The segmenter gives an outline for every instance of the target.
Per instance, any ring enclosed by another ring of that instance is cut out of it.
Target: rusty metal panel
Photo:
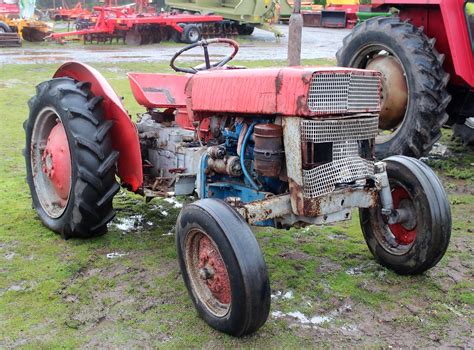
[[[290,201],[290,197],[289,193],[284,195],[276,196],[266,199],[252,202],[236,208],[239,213],[251,224],[258,222],[276,218],[281,218],[291,214],[292,211]]]
[[[303,186],[302,163],[301,138],[301,133],[300,128],[301,118],[285,117],[283,120],[283,131],[286,166],[289,185],[290,189],[292,210],[296,214],[302,210],[303,192],[302,190]],[[298,207],[301,207],[299,211]]]
[[[258,69],[220,70],[204,72],[196,74],[192,79],[188,89],[191,99],[191,108],[194,113],[199,112],[220,112],[254,114],[277,114],[277,108],[276,103],[277,87],[276,80],[280,71],[279,67],[269,69]]]
[[[380,111],[380,106],[378,94],[380,74],[376,72],[342,67],[320,68],[286,67],[284,68],[219,70],[200,72],[192,77],[186,88],[186,92],[188,99],[188,109],[192,111],[195,118],[201,118],[215,112],[248,114],[253,116],[263,114],[289,116],[333,116],[339,114]],[[319,108],[323,104],[343,94],[344,108]],[[311,85],[317,87],[312,81],[314,75],[324,75],[328,77],[320,90],[310,90]],[[340,77],[348,78],[341,83],[337,81]]]
[[[171,108],[186,107],[186,102],[185,87],[190,77],[185,75],[167,74],[139,73],[129,73],[128,75],[133,95],[139,104],[147,108]]]

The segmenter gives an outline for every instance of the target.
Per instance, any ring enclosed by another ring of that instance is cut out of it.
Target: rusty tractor
[[[344,39],[343,46],[337,53],[338,65],[343,66],[376,70],[382,73],[382,92],[383,100],[380,118],[380,132],[376,140],[376,153],[380,159],[393,154],[402,154],[418,158],[428,153],[441,135],[441,127],[446,123],[452,126],[467,145],[474,142],[474,0],[373,0],[372,5],[376,11],[387,11],[391,8],[398,8],[397,16],[372,18],[355,27],[351,33]]]
[[[27,180],[31,191],[33,205],[45,226],[67,238],[85,238],[103,234],[114,215],[112,199],[122,186],[149,199],[159,196],[196,194],[199,199],[183,208],[176,220],[176,246],[183,279],[199,315],[212,327],[236,337],[257,331],[267,320],[270,307],[270,282],[262,253],[249,225],[285,228],[297,225],[324,224],[351,219],[351,209],[359,208],[361,228],[370,251],[381,264],[401,274],[419,274],[434,266],[443,256],[449,243],[451,228],[450,206],[441,183],[432,170],[421,161],[404,156],[393,156],[381,161],[375,161],[374,146],[379,124],[381,75],[375,71],[347,68],[288,67],[284,68],[247,69],[228,66],[238,50],[238,44],[230,39],[210,39],[186,46],[175,54],[170,65],[178,74],[129,73],[132,94],[145,109],[134,124],[121,100],[100,73],[90,66],[77,62],[64,63],[51,79],[38,85],[36,95],[29,100],[30,114],[25,124]],[[179,57],[192,48],[203,48],[204,64],[189,68]],[[214,61],[207,51],[210,45],[228,45],[229,54]]]

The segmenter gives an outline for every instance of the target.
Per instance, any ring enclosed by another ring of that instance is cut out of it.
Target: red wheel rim
[[[221,304],[230,304],[231,298],[229,277],[224,263],[218,251],[208,237],[204,236],[200,239],[199,246],[199,261],[198,266],[201,276],[204,280],[212,294]]]
[[[59,218],[66,209],[69,199],[71,188],[72,164],[68,140],[65,129],[57,112],[51,107],[46,107],[37,114],[32,132],[30,151],[32,175],[36,195],[42,208],[49,217],[54,218]]]
[[[186,266],[193,288],[194,293],[207,308],[210,312],[219,317],[225,316],[230,309],[232,297],[230,280],[226,265],[214,241],[205,233],[199,229],[193,229],[188,233],[185,244],[186,254]]]
[[[71,183],[71,160],[68,142],[66,133],[62,123],[58,122],[52,129],[47,139],[46,147],[43,153],[42,160],[42,169],[51,182],[56,192],[60,199],[61,205],[63,208],[67,202],[69,195]]]
[[[398,223],[389,225],[390,230],[394,236],[397,243],[401,245],[409,245],[413,243],[416,238],[416,225],[412,228],[407,228],[402,224]],[[392,189],[392,197],[393,201],[394,209],[400,209],[402,201],[407,200],[412,201],[410,195],[403,187],[399,186]]]

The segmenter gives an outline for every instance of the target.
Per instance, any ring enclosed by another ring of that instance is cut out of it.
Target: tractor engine
[[[137,124],[142,150],[145,178],[145,194],[151,197],[164,194],[189,195],[196,191],[200,198],[219,198],[238,208],[248,203],[270,202],[266,215],[250,220],[253,224],[270,225],[289,225],[297,221],[317,223],[348,219],[355,200],[365,206],[373,206],[376,190],[376,182],[374,164],[374,142],[378,129],[380,79],[378,73],[356,70],[318,70],[285,68],[262,70],[257,80],[245,71],[220,71],[198,74],[189,79],[185,88],[187,108],[165,109],[151,109],[143,115]],[[259,84],[259,94],[250,97],[251,90],[243,88],[247,85]]]

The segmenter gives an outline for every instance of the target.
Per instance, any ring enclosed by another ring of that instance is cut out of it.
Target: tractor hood
[[[195,118],[203,117],[220,112],[259,115],[314,116],[329,116],[380,111],[380,91],[381,85],[380,74],[374,71],[346,68],[318,68],[286,67],[284,68],[252,69],[234,69],[207,71],[200,72],[191,77],[186,86],[186,103],[188,110],[193,112]]]

